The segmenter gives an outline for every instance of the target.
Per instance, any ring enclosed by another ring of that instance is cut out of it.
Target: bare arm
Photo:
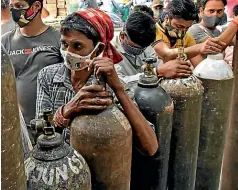
[[[124,110],[124,113],[132,126],[141,145],[142,150],[146,151],[147,155],[153,156],[155,152],[156,152],[158,148],[158,144],[156,136],[153,130],[145,119],[141,112],[139,110],[133,102],[129,97],[125,91],[123,87],[121,89],[116,91],[115,93],[120,103]]]
[[[123,85],[121,84],[113,64],[111,60],[107,58],[102,58],[98,57],[93,59],[89,66],[89,69],[92,69],[94,65],[94,74],[96,77],[100,77],[102,75],[106,76],[108,85],[112,88],[116,95],[124,111],[124,113],[129,121],[139,142],[142,151],[151,156],[156,152],[158,148],[158,144],[155,132],[153,130],[142,114],[127,94],[124,89]]]
[[[229,45],[235,46],[236,42],[236,34],[232,40],[232,43]]]
[[[190,61],[192,64],[194,68],[202,61],[203,61],[203,57],[200,55],[198,55],[190,59]]]
[[[205,42],[187,47],[184,49],[185,53],[188,57],[188,60],[190,60],[193,66],[196,67],[203,59],[201,55],[202,54],[209,54],[218,53],[222,51],[222,48],[225,44],[214,38],[210,38],[205,41]],[[169,47],[166,43],[162,42],[158,42],[154,47],[154,48],[156,52],[164,61],[165,62],[175,59],[178,55],[178,48],[169,48]],[[211,48],[212,46],[212,50]]]
[[[235,35],[238,30],[238,18],[237,16],[234,20],[234,22],[231,22],[228,26],[226,30],[219,36],[219,39],[223,42],[227,44],[223,46],[223,50],[229,45],[230,45],[232,41],[235,36]],[[234,23],[235,22],[237,23]]]
[[[159,57],[161,57],[164,61],[165,62],[176,59],[178,55],[178,48],[171,48],[164,42],[158,42],[154,47],[155,51]],[[197,45],[193,45],[195,46],[188,47],[184,49],[186,54],[187,54],[188,58],[189,59],[190,59],[200,54],[200,46],[199,44]]]

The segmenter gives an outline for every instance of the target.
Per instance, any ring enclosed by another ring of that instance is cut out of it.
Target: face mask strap
[[[128,44],[129,47],[135,50],[139,50],[143,51],[147,48],[141,48],[132,46]]]
[[[135,56],[135,55],[139,55],[143,53],[146,48],[142,48],[144,49],[140,48],[134,47],[128,44],[126,44],[122,45],[122,46],[126,53],[131,54]]]
[[[105,45],[101,42],[98,42],[94,49],[92,51],[88,56],[91,57],[91,56],[100,45]]]
[[[127,39],[132,41],[129,36],[127,32],[125,30],[124,32],[126,35]]]
[[[32,13],[34,14],[34,17],[31,19],[26,18],[26,15],[29,10],[35,5],[33,4],[37,1],[34,2],[33,1],[30,5],[29,3],[29,7],[27,9],[23,9],[25,10],[25,14],[23,15],[26,20],[30,21],[34,19],[36,15],[40,12],[43,7],[41,2],[38,1],[41,5],[41,7],[36,13]],[[21,15],[22,15],[22,14],[21,13]],[[31,14],[31,16],[32,16],[32,15]]]
[[[42,4],[40,1],[33,1],[35,2],[31,2],[29,5],[28,11],[31,7],[32,8],[33,5],[37,2],[39,2],[41,6],[40,7],[40,8],[37,13],[41,11],[43,8],[43,3],[42,5],[43,1],[42,0]]]
[[[86,59],[89,58],[89,60],[91,56],[99,46],[99,45],[103,45],[103,43],[99,42],[98,42],[96,46],[94,48],[88,55],[84,56],[79,55],[74,53],[65,51],[66,52],[70,55],[76,58]],[[64,51],[63,49],[62,51]]]

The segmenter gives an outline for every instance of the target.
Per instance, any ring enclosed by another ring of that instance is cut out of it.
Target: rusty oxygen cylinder
[[[144,74],[140,76],[139,80],[138,85],[135,90],[135,100],[140,110],[146,119],[150,122],[155,126],[155,131],[159,144],[159,148],[155,155],[151,157],[145,156],[142,155],[135,150],[133,150],[133,154],[136,158],[132,164],[132,182],[131,186],[136,190],[167,190],[167,181],[168,167],[170,147],[170,141],[172,129],[173,114],[173,110],[174,106],[171,98],[163,88],[158,85],[158,78],[153,65],[157,60],[156,58],[148,58],[144,61],[147,63],[143,66]]]
[[[1,189],[5,190],[9,189],[16,190],[14,189],[26,190],[26,178],[24,169],[24,165],[23,148],[22,144],[20,128],[19,111],[16,88],[15,80],[15,76],[12,64],[9,57],[6,52],[5,48],[1,45]]]
[[[220,190],[234,190],[238,189],[238,134],[238,119],[237,118],[238,114],[238,37],[236,37],[236,46],[234,47],[233,58],[234,78],[232,94],[231,109],[230,119],[229,126],[226,137],[226,141],[225,146],[223,162],[222,173],[221,181]],[[238,36],[238,33],[235,35]]]
[[[226,130],[227,128],[228,118],[231,102],[231,96],[233,80],[233,73],[231,69],[228,65],[223,59],[223,54],[217,54],[215,55],[210,55],[204,60],[195,68],[194,73],[202,82],[204,87],[204,96],[203,100],[201,120],[200,131],[200,137],[199,146],[197,167],[196,182],[196,190],[206,189],[213,190],[218,190],[219,185],[221,170],[225,139]]]
[[[165,79],[161,81],[161,86],[169,93],[172,98],[174,102],[174,111],[172,131],[171,139],[170,156],[169,164],[168,185],[168,190],[194,190],[195,185],[196,171],[198,150],[199,138],[200,121],[202,100],[203,88],[200,81],[193,75],[187,78],[175,79]],[[183,46],[179,50],[178,59],[185,60],[187,56],[184,52]]]
[[[128,120],[115,104],[113,104],[103,111],[85,111],[78,116],[74,118],[70,126],[70,142],[73,147],[83,155],[89,165],[92,176],[92,190],[130,190],[131,161],[132,157],[132,130]],[[92,83],[97,84],[106,85],[102,78],[96,80],[94,76]]]
[[[64,141],[63,135],[56,133],[54,128],[49,121],[49,116],[52,115],[51,110],[43,110],[43,119],[38,119],[31,123],[31,125],[36,125],[31,127],[36,129],[39,133],[43,132],[44,133],[37,138],[37,143],[32,151],[30,156],[25,160],[25,168],[27,176],[27,185],[28,189],[33,190],[63,189],[82,190],[91,190],[91,176],[89,168],[83,157],[75,150],[66,143]]]

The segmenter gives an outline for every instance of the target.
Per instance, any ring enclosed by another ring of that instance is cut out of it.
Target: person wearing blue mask
[[[147,10],[145,7],[137,6],[133,12],[128,18],[123,29],[117,39],[117,48],[121,54],[123,59],[120,63],[115,65],[116,70],[120,79],[124,82],[126,87],[132,91],[133,93],[139,79],[139,76],[143,74],[141,67],[144,63],[145,65],[144,59],[149,58],[156,58],[156,54],[154,50],[151,45],[154,41],[156,37],[156,29],[155,22],[153,18],[153,12],[148,6]],[[138,161],[132,162],[131,181],[131,190],[142,190],[157,189],[159,188],[158,177],[158,155],[156,154],[152,157],[146,157],[139,152],[135,149],[133,149],[133,158]],[[183,71],[178,68],[181,66],[189,69],[185,62],[177,59],[175,59],[164,63],[160,60],[153,64],[159,77],[165,77],[174,78]],[[190,70],[188,72],[192,73]]]
[[[151,57],[157,58],[156,53],[151,45],[155,41],[156,35],[156,28],[155,23],[153,17],[153,11],[139,10],[133,12],[128,18],[123,29],[117,39],[115,45],[123,57],[123,61],[116,65],[115,66],[120,79],[130,87],[133,87],[135,83],[139,80],[139,76],[143,73],[141,67],[144,63],[144,59]],[[180,60],[175,59],[164,63],[159,58],[154,65],[157,71],[158,77],[175,78],[183,75],[183,69],[180,69],[181,65],[187,69],[188,75],[192,73],[188,65],[184,62]]]

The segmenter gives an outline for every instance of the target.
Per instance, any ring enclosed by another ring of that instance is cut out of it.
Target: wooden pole
[[[24,168],[24,162],[22,142],[21,135],[20,122],[19,117],[17,95],[15,77],[13,67],[9,57],[6,51],[2,45],[1,50],[1,189],[6,190],[26,190],[26,178]]]
[[[234,48],[233,61],[234,75],[234,79],[232,97],[231,113],[230,118],[229,126],[227,134],[223,161],[222,174],[220,190],[238,190],[238,32],[236,35],[236,44]]]

